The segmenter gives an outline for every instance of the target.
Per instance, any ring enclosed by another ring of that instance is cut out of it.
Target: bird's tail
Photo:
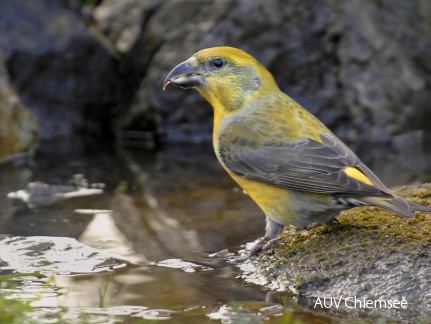
[[[361,198],[361,200],[372,205],[378,206],[393,212],[403,217],[408,218],[414,218],[414,211],[423,212],[431,212],[431,208],[424,206],[414,202],[408,201],[401,197],[395,195],[395,198],[389,199],[375,197],[371,197]]]

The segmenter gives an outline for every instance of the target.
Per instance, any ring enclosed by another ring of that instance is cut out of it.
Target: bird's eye
[[[214,60],[213,63],[216,68],[221,68],[224,64],[224,60],[220,58],[218,58]]]

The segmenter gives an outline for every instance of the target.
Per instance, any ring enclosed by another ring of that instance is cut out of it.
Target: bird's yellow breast
[[[290,198],[289,191],[283,188],[277,187],[260,182],[255,181],[251,180],[232,174],[229,170],[225,168],[225,169],[229,174],[248,195],[257,203],[266,215],[278,214],[273,211],[273,210],[279,207],[283,206],[283,215],[290,215],[284,210],[286,206],[290,206]]]
[[[268,216],[281,225],[309,226],[315,222],[319,223],[327,221],[333,217],[332,214],[326,213],[327,209],[332,206],[331,196],[323,194],[293,191],[244,178],[231,173],[226,167],[225,169],[229,174],[244,190],[256,203],[263,211]],[[314,217],[315,213],[322,213],[329,217],[321,219]]]

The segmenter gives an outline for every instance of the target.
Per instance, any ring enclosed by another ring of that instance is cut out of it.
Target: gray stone
[[[95,7],[83,7],[84,1],[24,0],[7,0],[0,14],[0,46],[6,71],[21,100],[39,120],[43,139],[86,143],[97,137],[111,139],[115,134],[126,145],[140,146],[138,142],[147,141],[144,147],[155,148],[161,140],[171,142],[210,141],[212,125],[212,109],[198,93],[169,87],[165,93],[161,90],[163,78],[174,66],[202,48],[225,45],[241,48],[257,58],[271,71],[282,89],[320,119],[342,138],[352,140],[387,141],[394,135],[416,130],[430,130],[431,103],[431,31],[431,7],[427,0],[399,1],[350,0],[346,1],[328,0],[310,1],[289,0],[247,1],[221,0],[217,1],[105,0]]]
[[[131,56],[142,55],[151,61],[127,119],[123,126],[147,115],[154,121],[154,112],[157,112],[158,129],[168,142],[209,140],[212,124],[212,109],[196,92],[170,88],[165,93],[161,92],[161,82],[170,69],[202,48],[223,45],[238,47],[250,53],[263,63],[273,74],[282,89],[319,118],[344,139],[358,140],[385,141],[394,135],[417,129],[429,129],[431,92],[429,80],[431,69],[429,54],[431,50],[431,35],[429,31],[431,9],[426,1],[418,0],[406,3],[397,1],[305,1],[291,0],[287,2],[278,0],[262,1],[195,1],[180,0],[163,2],[149,9],[145,15],[146,21],[139,36],[135,41],[135,48],[142,48],[142,53],[128,51]],[[115,6],[106,1],[107,6],[102,10],[114,12]]]
[[[21,99],[28,108],[38,119],[40,123],[43,140],[62,140],[71,142],[90,141],[94,137],[112,137],[112,122],[122,104],[130,98],[131,88],[127,88],[127,80],[122,74],[120,61],[115,58],[115,51],[108,41],[100,33],[86,25],[84,20],[60,1],[46,0],[27,1],[19,0],[10,0],[4,2],[0,15],[0,46],[3,60],[12,83]]]

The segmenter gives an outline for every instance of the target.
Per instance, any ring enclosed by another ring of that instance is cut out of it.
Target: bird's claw
[[[262,251],[267,251],[276,248],[278,243],[285,245],[287,244],[284,240],[279,238],[275,238],[275,239],[270,240],[262,247]]]
[[[265,252],[276,248],[279,243],[285,245],[287,244],[283,239],[277,238],[275,238],[268,241],[264,239],[259,242],[249,250],[250,251],[246,254],[235,258],[231,258],[229,261],[235,264],[239,264],[244,262],[250,259],[257,257],[261,252]]]

